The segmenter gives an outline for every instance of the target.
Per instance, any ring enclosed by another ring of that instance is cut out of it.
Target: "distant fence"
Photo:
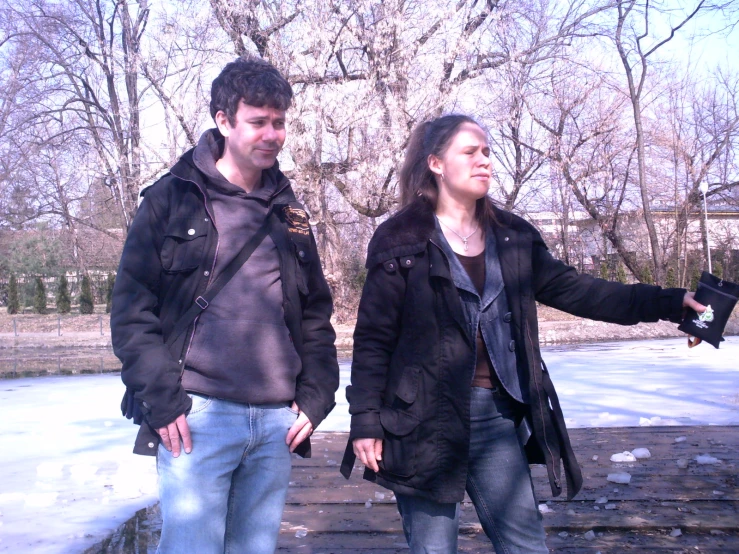
[[[108,314],[100,313],[100,309],[104,310],[104,306],[97,306],[99,312],[87,315],[65,314],[52,314],[48,315],[26,314],[9,315],[5,313],[0,315],[0,334],[10,334],[14,336],[46,334],[50,336],[61,337],[67,335],[83,333],[95,333],[101,336],[110,335],[110,319]]]

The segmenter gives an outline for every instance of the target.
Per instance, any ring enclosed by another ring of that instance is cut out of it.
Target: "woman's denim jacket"
[[[468,327],[467,331],[470,337],[476,337],[479,323],[484,342],[497,377],[507,392],[517,401],[528,403],[528,398],[524,394],[518,374],[515,351],[516,347],[511,331],[511,314],[508,307],[494,232],[487,232],[485,240],[485,283],[482,299],[466,271],[445,238],[437,218],[436,223],[439,244],[448,260],[452,279],[458,291]]]

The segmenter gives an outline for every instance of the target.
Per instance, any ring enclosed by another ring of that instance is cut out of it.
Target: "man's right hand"
[[[378,461],[382,459],[383,442],[382,439],[370,438],[365,439],[355,439],[353,442],[353,450],[355,454],[365,466],[375,472],[379,471]]]
[[[189,427],[184,413],[176,418],[173,422],[164,427],[158,428],[157,432],[160,436],[163,444],[167,451],[171,451],[174,458],[180,456],[181,444],[184,448],[185,453],[189,454],[192,450],[192,442]]]

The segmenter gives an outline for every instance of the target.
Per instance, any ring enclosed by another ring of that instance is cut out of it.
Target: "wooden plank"
[[[545,500],[550,511],[543,516],[550,551],[564,554],[640,552],[644,553],[739,552],[739,427],[664,427],[571,429],[572,443],[580,461],[584,477],[584,489],[572,502],[560,497],[552,500],[544,468],[534,465],[532,474],[538,498]],[[338,470],[347,440],[347,433],[316,433],[313,438],[313,459],[295,459],[279,542],[278,552],[339,554],[360,553],[385,554],[408,551],[392,493],[362,478],[363,468],[357,465],[350,481],[341,477]],[[104,544],[88,550],[87,554],[126,554],[150,550],[157,543],[161,520],[157,506],[141,511]],[[459,552],[491,552],[491,545],[481,530],[473,506],[467,500],[462,507]],[[627,464],[610,463],[611,454],[646,446],[653,453],[650,459]],[[631,485],[619,485],[606,481],[607,474],[625,470],[632,475]],[[711,454],[722,461],[717,465],[698,465],[694,460],[698,454]],[[691,460],[687,469],[679,469],[675,461],[680,458]],[[672,529],[681,529],[682,536],[670,537]],[[596,501],[605,496],[610,509]],[[590,541],[584,536],[589,530],[595,532]],[[677,437],[686,437],[686,441],[674,442]]]

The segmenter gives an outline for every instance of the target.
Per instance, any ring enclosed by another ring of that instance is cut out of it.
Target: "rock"
[[[696,462],[700,465],[717,465],[721,463],[720,460],[712,456],[705,454],[707,455],[699,455],[695,457]]]
[[[371,500],[367,500],[365,503],[365,508],[369,509],[372,508],[372,504]]]
[[[617,509],[617,505],[612,503],[608,503],[610,504],[606,504],[604,508],[606,510],[615,510]]]
[[[637,459],[646,459],[651,458],[651,452],[646,448],[638,448],[631,451],[632,455]]]
[[[685,469],[688,467],[688,463],[689,463],[687,459],[683,459],[681,458],[676,461],[677,466],[681,469]]]
[[[608,503],[608,498],[606,497],[601,497],[596,500],[596,504],[604,504]]]
[[[589,530],[583,535],[586,540],[591,541],[595,540],[596,536],[594,532],[595,531]]]
[[[593,461],[598,461],[599,457],[598,455],[594,455],[592,458]]]
[[[569,535],[569,533],[565,531],[558,533],[558,536],[562,538],[567,538]]]
[[[724,534],[724,532],[720,530],[714,529],[712,530],[710,530],[710,534],[715,536],[719,536]]]
[[[615,454],[610,457],[610,461],[616,463],[620,463],[635,462],[636,458],[631,452],[625,451],[624,452]]]
[[[607,479],[610,482],[621,484],[629,484],[631,479],[631,474],[624,472],[619,473],[614,473],[608,474]]]
[[[540,512],[540,513],[544,514],[553,513],[553,510],[550,509],[548,505],[543,503],[544,504],[539,504],[538,508]]]
[[[676,443],[684,442],[688,439],[684,436],[680,436],[674,439]]]
[[[677,528],[675,528],[670,532],[670,536],[675,538],[678,537],[682,536],[682,532],[681,529]]]
[[[308,533],[307,530],[303,529],[299,529],[295,534],[296,538],[304,538],[306,537]]]

